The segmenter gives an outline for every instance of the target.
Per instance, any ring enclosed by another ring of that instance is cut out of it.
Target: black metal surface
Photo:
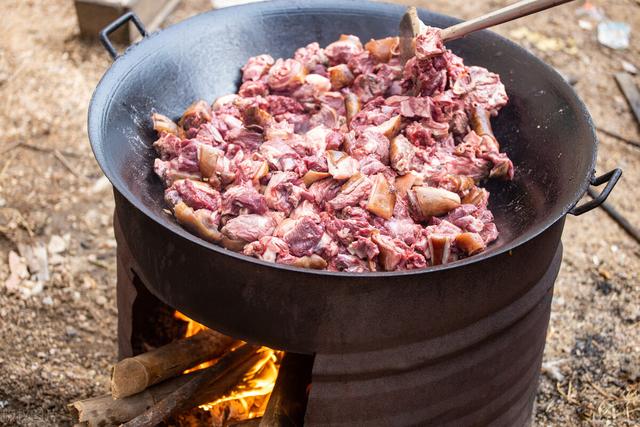
[[[561,221],[539,237],[528,243],[524,253],[514,253],[514,265],[522,265],[529,256],[534,271],[520,275],[511,283],[513,266],[507,258],[502,270],[491,272],[491,276],[482,281],[467,279],[467,286],[457,286],[434,277],[434,282],[411,285],[412,296],[400,291],[398,298],[390,295],[372,298],[364,282],[360,282],[362,293],[342,297],[347,308],[362,305],[371,310],[368,328],[358,323],[359,311],[338,326],[346,336],[355,325],[356,332],[368,336],[379,333],[380,323],[388,325],[392,318],[409,310],[407,317],[400,319],[405,328],[396,332],[398,340],[379,341],[363,349],[343,352],[341,348],[324,351],[315,355],[311,393],[305,419],[305,426],[326,425],[490,425],[521,426],[528,425],[537,384],[548,320],[553,286],[561,261],[561,246],[556,248],[548,266],[541,268],[550,258],[533,256],[557,244],[563,225]],[[134,244],[135,252],[130,252],[129,241],[143,242],[139,237],[156,232],[137,222],[143,215],[128,217],[124,215],[136,212],[122,209],[123,197],[117,196],[116,222],[125,217],[130,228],[122,230],[116,226],[119,260],[131,260],[119,265],[128,271],[147,271],[148,260],[139,258],[144,244]],[[256,321],[269,307],[256,306],[245,311],[220,313],[228,317],[225,324],[235,324],[245,315],[247,324],[254,323],[253,341],[263,342],[264,332]],[[187,294],[187,298],[200,298],[218,312],[223,309],[228,288],[222,295],[207,288],[201,295]],[[196,290],[188,284],[195,278],[189,273],[178,283],[188,293]],[[307,296],[314,298],[324,290],[310,283],[312,290]],[[163,240],[161,235],[157,240],[145,240],[149,248]],[[277,326],[284,319],[275,317],[270,323]],[[154,274],[141,280],[160,280]],[[501,299],[500,291],[509,292],[508,298]],[[419,292],[419,287],[428,287],[430,292]],[[439,305],[447,305],[447,310],[438,311]],[[487,307],[487,301],[498,302],[492,307]],[[316,300],[322,310],[328,305]],[[344,283],[339,283],[339,291],[344,291]],[[411,332],[421,335],[423,339],[415,338]],[[310,316],[309,321],[317,321],[318,317]],[[300,314],[293,308],[291,316]],[[336,315],[330,308],[326,314]],[[140,227],[140,233],[130,233]],[[147,251],[152,255],[158,248]],[[306,329],[307,323],[297,325]]]
[[[391,426],[401,425],[474,426],[523,426],[531,416],[550,312],[554,282],[561,264],[562,250],[560,246],[545,274],[530,286],[530,290],[507,307],[449,334],[409,345],[368,352],[343,354],[318,354],[315,359],[312,385],[304,426],[342,425]]]
[[[141,21],[134,12],[128,12],[123,15],[111,23],[100,32],[99,37],[100,40],[103,45],[112,58],[115,59],[119,56],[110,39],[109,40],[109,35],[131,20],[139,31],[142,37],[146,37],[147,33]]]
[[[458,262],[420,271],[364,274],[358,275],[307,270],[255,260],[208,243],[182,229],[164,210],[163,187],[152,171],[154,134],[149,117],[154,110],[177,118],[194,99],[211,99],[236,90],[240,66],[252,55],[267,52],[275,56],[291,56],[295,49],[317,39],[324,46],[343,33],[353,33],[364,39],[394,35],[404,7],[379,3],[342,1],[314,2],[290,2],[278,1],[224,9],[197,16],[144,39],[117,59],[97,87],[89,111],[89,134],[96,158],[116,189],[117,208],[126,237],[146,283],[159,298],[197,320],[231,335],[302,353],[360,351],[410,343],[445,334],[511,304],[545,271],[559,242],[563,218],[585,191],[593,174],[597,142],[589,114],[573,91],[555,71],[516,45],[486,30],[448,45],[468,63],[485,66],[501,74],[511,101],[493,123],[495,134],[516,165],[516,179],[510,183],[490,181],[491,205],[502,237],[484,253]],[[451,26],[455,19],[420,11],[423,21],[439,26]]]
[[[563,225],[562,219],[541,234],[510,251],[457,268],[415,271],[389,276],[330,274],[310,274],[305,270],[282,270],[265,263],[257,263],[248,268],[244,260],[235,257],[219,255],[188,239],[175,239],[171,231],[156,222],[116,192],[116,210],[123,236],[137,266],[136,273],[149,289],[161,300],[198,321],[228,335],[277,348],[302,353],[334,353],[370,351],[406,345],[449,334],[507,307],[527,292],[542,276],[551,262],[560,238]]]
[[[605,183],[607,184],[604,189],[597,196],[590,187],[587,192],[593,197],[591,201],[587,202],[582,205],[574,207],[568,212],[576,216],[577,216],[587,212],[599,206],[604,202],[605,202],[611,192],[622,175],[622,169],[617,168],[603,175],[596,177],[591,180],[591,185],[598,186]]]

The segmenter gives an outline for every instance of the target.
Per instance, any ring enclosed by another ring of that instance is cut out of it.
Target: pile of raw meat
[[[477,185],[487,178],[512,179],[514,167],[493,136],[489,119],[509,100],[498,76],[480,67],[470,67],[444,47],[437,28],[429,28],[415,39],[416,55],[401,66],[397,37],[369,41],[364,46],[356,36],[343,36],[323,49],[315,42],[297,50],[293,58],[275,60],[267,54],[251,58],[242,69],[242,83],[237,94],[220,97],[212,105],[200,100],[189,107],[177,124],[163,115],[153,114],[153,124],[160,137],[154,144],[158,154],[154,168],[167,187],[165,197],[179,223],[204,239],[264,260],[310,268],[352,272],[407,270],[448,263],[483,251],[499,235],[487,205],[489,193]]]

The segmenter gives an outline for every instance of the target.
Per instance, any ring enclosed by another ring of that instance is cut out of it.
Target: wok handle
[[[110,34],[131,20],[134,24],[142,36],[143,37],[147,37],[147,32],[139,18],[135,13],[130,11],[119,17],[108,25],[98,34],[101,42],[114,61],[119,56],[109,37]]]
[[[607,198],[622,175],[622,171],[620,168],[616,168],[601,176],[592,178],[590,184],[596,186],[606,183],[607,184],[601,193],[596,196],[590,201],[579,206],[575,206],[568,212],[576,216],[577,216],[587,212],[601,205]]]

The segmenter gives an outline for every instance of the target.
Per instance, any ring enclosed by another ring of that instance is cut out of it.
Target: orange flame
[[[203,330],[207,329],[207,327],[189,318],[183,314],[178,311],[175,311],[174,317],[182,321],[187,322],[187,329],[184,335],[185,338],[192,336],[198,333]],[[183,372],[185,374],[212,366],[215,362],[215,360],[207,361],[193,367]]]
[[[261,356],[254,366],[246,372],[242,380],[226,395],[214,401],[201,405],[201,409],[208,411],[218,424],[222,424],[228,421],[240,421],[257,417],[263,415],[276,380],[280,363],[284,352],[278,351],[262,346],[258,352]],[[187,322],[187,330],[184,337],[191,336],[207,328],[176,310],[175,317],[180,320]],[[186,373],[205,368],[214,364],[216,360],[203,363],[186,371]]]

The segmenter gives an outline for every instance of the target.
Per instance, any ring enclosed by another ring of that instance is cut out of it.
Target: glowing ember
[[[209,412],[217,425],[221,425],[228,421],[240,421],[262,416],[265,410],[272,390],[276,380],[280,363],[284,352],[276,351],[263,346],[258,352],[262,356],[257,362],[244,376],[241,382],[236,385],[228,394],[214,401],[200,406],[200,408]],[[191,336],[207,328],[177,311],[174,317],[188,323],[185,337]],[[185,372],[186,373],[205,368],[214,364],[216,361],[207,361]]]

